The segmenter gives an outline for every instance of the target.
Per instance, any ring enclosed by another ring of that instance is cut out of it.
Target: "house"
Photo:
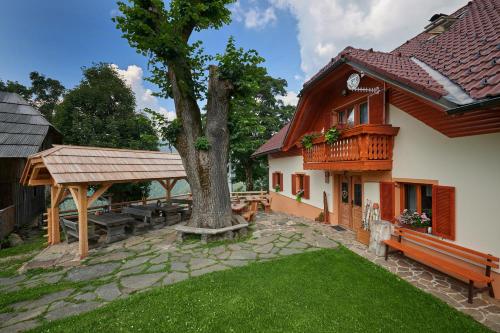
[[[62,135],[33,107],[18,94],[5,92],[0,92],[0,238],[6,237],[14,228],[30,224],[42,213],[45,207],[45,190],[43,186],[27,187],[21,185],[20,180],[28,156],[51,147],[53,143],[61,143]]]
[[[432,219],[432,232],[435,236],[465,247],[500,256],[500,219],[499,215],[500,179],[500,0],[475,0],[450,15],[435,14],[421,33],[389,53],[347,47],[304,84],[293,120],[255,152],[254,156],[267,155],[269,163],[269,185],[272,198],[272,209],[315,219],[327,206],[329,221],[355,231],[361,228],[363,205],[368,201],[379,203],[382,219],[393,221],[404,209],[427,213]],[[498,298],[500,294],[500,273],[494,270],[494,287]],[[332,127],[340,131],[340,138],[328,142],[324,134],[335,135]]]

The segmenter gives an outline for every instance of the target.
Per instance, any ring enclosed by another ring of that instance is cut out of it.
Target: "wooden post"
[[[52,245],[60,243],[60,239],[59,216],[59,204],[62,196],[64,191],[61,186],[51,186],[51,204],[50,217],[49,221],[51,226],[50,231],[51,229],[51,239],[50,244]]]
[[[83,184],[69,188],[75,202],[78,212],[79,241],[79,249],[80,259],[87,257],[88,253],[88,228],[87,211],[88,207],[87,188],[87,184]]]
[[[166,201],[169,202],[171,198],[171,183],[170,179],[167,179],[166,182],[166,188],[165,186],[166,192]]]

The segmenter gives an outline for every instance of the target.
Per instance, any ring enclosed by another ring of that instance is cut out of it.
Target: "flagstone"
[[[193,277],[198,276],[209,273],[213,272],[218,271],[224,270],[230,268],[228,267],[220,264],[216,264],[216,265],[211,266],[196,270],[192,271],[191,271],[190,275]]]
[[[115,299],[121,295],[121,293],[116,282],[114,282],[98,287],[95,291],[99,298],[103,299],[107,301],[111,301]]]
[[[86,281],[95,279],[109,274],[116,270],[121,264],[114,262],[109,262],[111,263],[106,263],[89,266],[78,267],[70,270],[66,279],[72,281]]]
[[[40,307],[25,311],[26,312],[21,312],[14,317],[5,322],[4,326],[9,326],[19,322],[28,320],[39,316],[46,310],[47,306],[42,306]]]
[[[212,265],[216,263],[216,261],[212,259],[198,258],[193,258],[190,262],[190,268],[191,270],[195,270],[208,266]]]
[[[79,303],[66,305],[66,306],[53,310],[49,312],[45,315],[45,319],[49,321],[55,320],[73,315],[79,314],[90,311],[103,304],[99,302],[90,301],[92,302]]]
[[[122,278],[120,281],[121,285],[122,285],[126,288],[134,290],[138,290],[147,288],[151,286],[162,278],[167,274],[163,272],[155,273],[135,275],[127,277]]]
[[[142,264],[143,264],[150,260],[152,258],[149,256],[143,256],[139,257],[126,261],[121,268],[121,269],[125,269],[136,266]]]
[[[172,262],[170,266],[170,270],[175,271],[177,271],[186,272],[190,270],[187,268],[187,264],[183,262]]]
[[[189,277],[188,273],[177,272],[173,272],[169,274],[163,279],[163,285],[167,285],[182,281],[188,278],[190,278]]]

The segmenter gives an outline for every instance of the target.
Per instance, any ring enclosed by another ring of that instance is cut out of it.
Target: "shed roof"
[[[49,130],[51,125],[38,110],[34,108],[25,100],[17,94],[8,92],[0,92],[0,158],[24,158],[39,151]]]
[[[75,146],[57,145],[52,148],[30,156],[26,165],[21,181],[25,185],[57,184],[64,185],[88,183],[88,184],[111,183],[130,182],[178,178],[185,178],[186,174],[180,156],[176,154],[152,151]]]

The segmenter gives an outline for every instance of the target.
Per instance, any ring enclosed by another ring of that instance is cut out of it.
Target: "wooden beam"
[[[29,180],[28,185],[31,186],[50,185],[54,184],[53,183],[53,179],[51,178],[47,178],[43,179],[36,179],[38,180],[31,179]]]
[[[157,180],[158,183],[167,191],[168,191],[168,184],[165,182],[168,182],[168,180],[164,181],[165,180]]]
[[[88,205],[87,190],[88,188],[87,183],[79,186],[77,191],[74,190],[77,195],[78,199],[78,215],[79,237],[79,248],[80,260],[88,256],[88,228],[87,211]]]
[[[100,188],[95,191],[91,197],[89,197],[88,202],[88,206],[89,206],[102,195],[111,187],[112,183],[103,183]]]
[[[50,213],[48,217],[48,225],[51,225],[50,232],[51,236],[50,240],[50,244],[52,245],[60,243],[60,239],[59,216],[59,205],[65,191],[62,186],[51,186],[51,208]]]
[[[172,190],[177,182],[179,180],[177,179],[172,179],[170,185],[170,190]]]
[[[79,196],[78,191],[80,190],[76,187],[69,187],[69,189],[76,207],[78,212],[80,210],[79,203],[79,199],[78,201]]]

